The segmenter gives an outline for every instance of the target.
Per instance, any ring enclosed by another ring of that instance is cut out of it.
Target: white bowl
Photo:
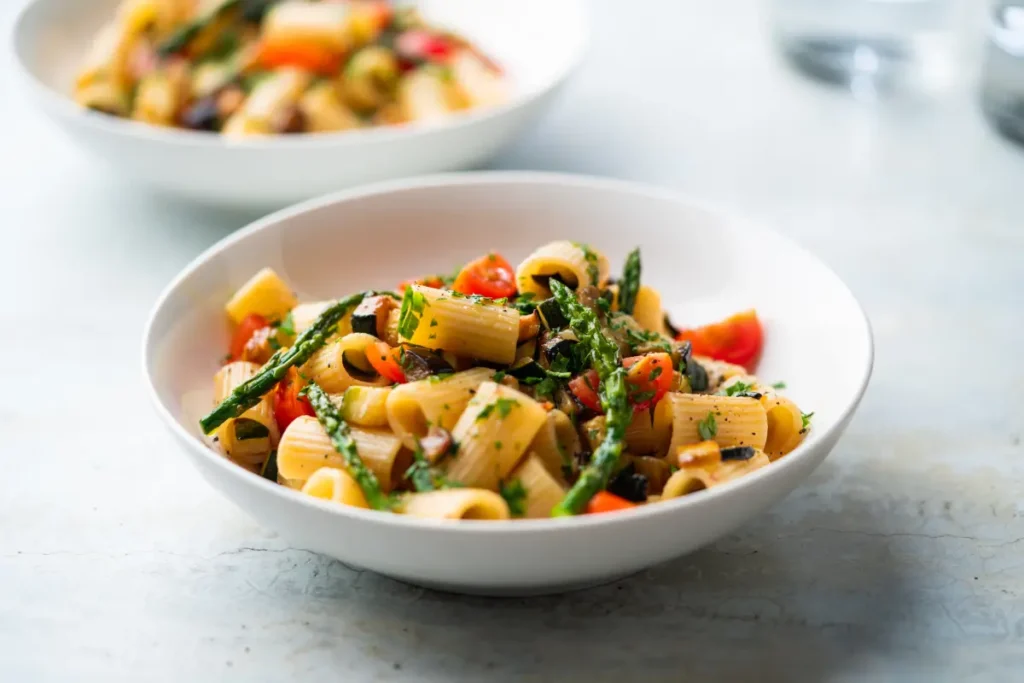
[[[145,371],[158,412],[204,476],[245,511],[295,544],[407,582],[460,592],[494,594],[551,592],[606,581],[681,555],[726,534],[790,492],[825,458],[846,426],[867,385],[872,365],[872,342],[868,321],[854,297],[837,276],[812,255],[775,233],[718,209],[668,193],[623,182],[537,173],[480,173],[397,181],[339,193],[278,212],[221,241],[190,264],[163,292],[150,318],[144,344]],[[630,248],[642,247],[644,280],[659,289],[677,323],[701,323],[747,307],[756,307],[766,327],[766,345],[759,373],[769,381],[786,380],[789,393],[805,411],[815,411],[813,428],[803,445],[782,459],[733,483],[678,499],[618,513],[570,518],[500,522],[440,522],[343,507],[322,502],[251,474],[208,449],[200,439],[193,396],[209,407],[212,379],[228,340],[223,305],[235,288],[263,266],[273,267],[308,301],[369,288],[389,288],[402,279],[451,267],[494,248],[515,263],[540,244],[559,238],[583,240],[608,254],[617,269]]]
[[[85,110],[70,98],[74,76],[100,26],[113,16],[118,0],[32,0],[14,23],[13,46],[31,99],[75,141],[126,175],[168,192],[211,203],[256,206],[280,205],[360,183],[473,167],[481,163],[505,145],[546,106],[582,58],[589,34],[584,0],[488,0],[433,0],[419,3],[429,19],[456,29],[474,40],[506,68],[515,90],[511,101],[500,107],[467,111],[437,123],[376,128],[342,133],[282,136],[240,141],[212,134],[155,127]]]

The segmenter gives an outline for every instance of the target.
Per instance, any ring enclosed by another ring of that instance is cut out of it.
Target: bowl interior
[[[471,38],[506,68],[518,97],[540,91],[558,81],[581,55],[586,42],[585,7],[577,0],[553,3],[542,0],[493,0],[483,3],[473,0],[420,0],[419,5],[428,21],[451,28]],[[75,76],[101,27],[115,15],[119,0],[34,0],[25,10],[16,24],[14,36],[15,52],[25,71],[55,93],[68,97]]]
[[[616,273],[629,249],[641,246],[644,281],[660,290],[666,310],[680,326],[701,324],[755,306],[766,328],[766,346],[758,374],[768,381],[786,381],[788,394],[806,411],[815,411],[815,423],[808,445],[837,425],[858,399],[871,367],[871,336],[859,305],[837,276],[808,253],[778,235],[722,212],[666,194],[621,183],[532,174],[476,174],[393,183],[345,193],[277,213],[212,248],[171,285],[155,312],[149,332],[146,362],[150,379],[162,405],[188,433],[198,436],[196,421],[210,401],[210,383],[229,340],[223,306],[234,290],[262,266],[274,267],[306,301],[335,297],[366,288],[392,288],[398,281],[422,274],[451,271],[454,267],[491,249],[498,250],[515,264],[539,245],[557,238],[584,241],[610,256]]]

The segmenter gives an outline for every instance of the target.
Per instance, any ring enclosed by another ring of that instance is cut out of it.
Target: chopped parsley
[[[671,353],[671,345],[660,335],[654,332],[643,330],[637,330],[625,324],[626,340],[630,347],[632,352],[636,353],[639,347],[649,346],[658,349],[667,353]],[[618,329],[612,324],[613,329]]]
[[[454,372],[449,371],[445,372],[439,372],[435,374],[430,375],[427,379],[431,384],[435,384],[444,380],[452,376]],[[447,404],[445,404],[446,408],[447,410]]]
[[[656,391],[642,391],[628,395],[631,402],[638,405],[653,399],[656,394]]]
[[[518,400],[502,397],[500,397],[493,402],[485,406],[476,417],[476,421],[480,421],[488,418],[493,413],[497,411],[499,418],[504,419],[509,415],[513,407],[519,405]]]
[[[713,412],[709,411],[706,417],[698,423],[698,430],[699,434],[703,440],[712,440],[717,434],[717,424],[715,416]]]
[[[724,389],[724,395],[729,396],[734,396],[748,392],[753,388],[753,384],[742,382],[744,381],[737,381]]]
[[[494,374],[493,381],[499,383],[505,378],[506,374],[505,370],[499,370]]]
[[[296,333],[294,325],[293,313],[290,311],[279,324],[278,329],[280,332],[293,337]]]
[[[651,371],[648,377],[648,381],[653,381],[659,377],[663,373],[663,369],[659,364]]]
[[[503,445],[502,441],[498,440],[494,442],[494,446],[495,450],[499,451],[502,449]]]
[[[587,244],[575,242],[573,244],[583,252],[584,257],[587,262],[587,274],[591,281],[591,285],[596,286],[599,284],[600,274],[598,263],[598,256]]]
[[[527,492],[520,479],[516,479],[509,482],[502,482],[499,488],[499,493],[508,505],[511,514],[516,517],[522,517],[525,513],[525,504]]]
[[[412,287],[408,287],[405,291],[402,301],[399,318],[398,329],[399,335],[406,339],[412,338],[416,331],[420,322],[420,318],[428,304],[424,295],[415,291]]]
[[[429,324],[429,327],[435,327],[439,324],[438,323],[436,318],[432,318]]]
[[[802,431],[806,431],[809,427],[811,422],[812,417],[814,416],[814,411],[809,413],[801,413],[802,425]]]
[[[531,292],[526,292],[518,296],[512,306],[518,310],[523,315],[528,315],[532,313],[536,310],[538,302],[534,301],[536,297],[535,293]]]
[[[779,381],[772,384],[771,387],[775,389],[785,389],[787,384],[783,381]]]
[[[535,394],[539,398],[551,398],[558,387],[558,382],[549,376],[542,379],[534,377],[530,377],[523,380],[524,384],[532,386]]]

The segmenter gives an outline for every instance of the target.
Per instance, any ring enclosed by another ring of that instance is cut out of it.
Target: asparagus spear
[[[382,492],[379,482],[374,474],[364,463],[358,453],[356,444],[351,435],[351,429],[329,397],[317,383],[311,382],[301,391],[310,401],[318,420],[330,438],[336,451],[342,455],[348,472],[357,482],[371,508],[377,510],[390,510],[392,506],[392,499]]]
[[[572,291],[556,279],[552,279],[549,286],[563,313],[582,344],[586,345],[592,358],[593,365],[601,381],[600,398],[606,413],[606,436],[571,489],[552,511],[552,516],[569,516],[581,513],[592,497],[606,486],[623,450],[626,429],[632,418],[633,408],[629,405],[626,384],[626,371],[622,366],[618,346],[603,334],[597,315],[578,301]]]
[[[618,310],[631,316],[634,310],[640,285],[641,265],[639,248],[632,250],[627,257],[624,267],[622,279],[619,285],[618,302]]]
[[[167,57],[184,49],[197,37],[202,30],[208,26],[224,12],[240,4],[240,0],[225,0],[221,4],[180,27],[157,47],[158,56]]]
[[[228,420],[238,417],[254,405],[282,379],[290,367],[305,363],[314,352],[318,350],[335,331],[338,323],[350,309],[358,305],[364,297],[371,296],[374,292],[364,292],[348,296],[328,307],[312,325],[299,336],[290,348],[277,351],[256,375],[236,388],[211,412],[200,420],[200,425],[204,433],[209,434]]]

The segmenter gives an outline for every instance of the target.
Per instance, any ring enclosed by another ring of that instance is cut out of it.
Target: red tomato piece
[[[280,67],[296,67],[319,75],[330,76],[339,72],[341,65],[341,56],[321,46],[310,43],[296,43],[260,44],[256,62],[261,66],[267,69],[272,69]]]
[[[629,398],[636,411],[644,410],[658,403],[671,387],[673,374],[672,361],[671,356],[667,353],[653,353],[645,355],[627,358],[623,362],[623,366],[628,369],[626,381],[630,385]]]
[[[367,359],[378,374],[395,383],[406,383],[407,379],[401,365],[400,360],[402,351],[401,347],[393,348],[386,342],[380,341],[370,345],[366,354]]]
[[[690,341],[693,354],[705,356],[742,366],[753,373],[762,352],[764,337],[762,327],[754,309],[733,315],[723,321],[698,328],[682,330],[677,337],[677,341]]]
[[[573,379],[569,383],[569,388],[580,402],[586,407],[596,412],[600,413],[604,412],[598,393],[600,384],[598,373],[595,370],[591,369]]]
[[[456,291],[468,295],[479,295],[491,298],[501,298],[514,296],[517,292],[514,271],[508,261],[498,254],[493,252],[465,265],[459,273],[452,288]]]
[[[590,514],[611,512],[633,508],[638,505],[614,494],[604,491],[599,491],[589,502],[586,509],[586,513]]]
[[[230,361],[236,361],[241,360],[247,344],[256,332],[262,328],[269,327],[269,323],[264,317],[257,314],[248,314],[239,324],[236,328],[232,337],[229,348]]]
[[[297,418],[304,415],[315,416],[313,408],[305,397],[299,396],[303,384],[296,369],[292,367],[278,385],[273,397],[273,409],[276,423],[282,433]]]
[[[421,29],[410,29],[400,34],[395,41],[396,51],[401,58],[408,61],[421,61],[444,62],[454,53],[454,47],[451,42],[442,37]]]
[[[426,276],[421,278],[402,281],[396,288],[399,293],[403,293],[408,286],[414,284],[439,289],[445,288],[445,283],[441,276],[434,275],[432,276]]]

